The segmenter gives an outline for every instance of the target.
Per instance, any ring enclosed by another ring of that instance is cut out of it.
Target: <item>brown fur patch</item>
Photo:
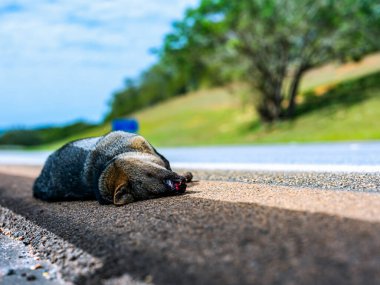
[[[114,205],[119,206],[134,202],[134,199],[132,195],[129,190],[127,185],[119,185],[114,192],[113,201]]]
[[[127,184],[129,180],[127,175],[123,170],[122,172],[122,168],[116,161],[113,163],[106,169],[101,182],[104,185],[100,185],[99,189],[101,193],[100,194],[105,198],[111,202],[113,202],[115,190],[121,187],[122,185]]]
[[[131,147],[139,152],[145,153],[154,154],[154,151],[150,144],[142,137],[140,136],[136,136],[131,139]]]
[[[109,189],[114,189],[111,191],[115,191],[120,185],[126,184],[128,183],[128,179],[127,175],[123,170],[122,172],[122,168],[115,160],[114,167],[115,168],[112,172],[111,170],[110,176],[107,182],[108,185],[111,186]]]

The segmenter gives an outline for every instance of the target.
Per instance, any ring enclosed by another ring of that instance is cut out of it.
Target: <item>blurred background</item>
[[[218,0],[122,0],[108,1],[2,0],[0,4],[0,144],[1,148],[54,149],[71,140],[85,137],[103,135],[124,118],[133,118],[138,124],[138,132],[156,146],[179,146],[292,142],[380,140],[380,2],[370,0],[242,0],[238,1]]]

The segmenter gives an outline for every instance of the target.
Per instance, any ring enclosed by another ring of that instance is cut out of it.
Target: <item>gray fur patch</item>
[[[91,138],[75,141],[72,144],[72,146],[76,147],[81,148],[84,150],[90,150],[94,149],[94,148],[96,144],[100,139],[102,137],[93,137],[95,138]]]

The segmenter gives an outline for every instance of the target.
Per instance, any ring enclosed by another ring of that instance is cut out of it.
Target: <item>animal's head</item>
[[[186,179],[174,172],[165,168],[165,162],[160,158],[152,154],[136,153],[132,152],[117,156],[105,169],[99,179],[99,189],[102,199],[117,205],[124,205],[134,201],[185,193],[186,188]]]

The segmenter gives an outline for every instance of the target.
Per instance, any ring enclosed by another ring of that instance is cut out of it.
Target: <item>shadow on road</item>
[[[0,204],[25,217],[104,261],[104,266],[91,276],[83,277],[81,282],[90,284],[102,278],[109,278],[128,273],[136,278],[144,280],[148,276],[152,276],[154,284],[380,284],[380,224],[317,213],[294,211],[245,203],[234,203],[195,198],[188,195],[138,202],[123,207],[101,206],[95,201],[77,202],[47,203],[35,200],[31,196],[32,179],[0,175]]]

